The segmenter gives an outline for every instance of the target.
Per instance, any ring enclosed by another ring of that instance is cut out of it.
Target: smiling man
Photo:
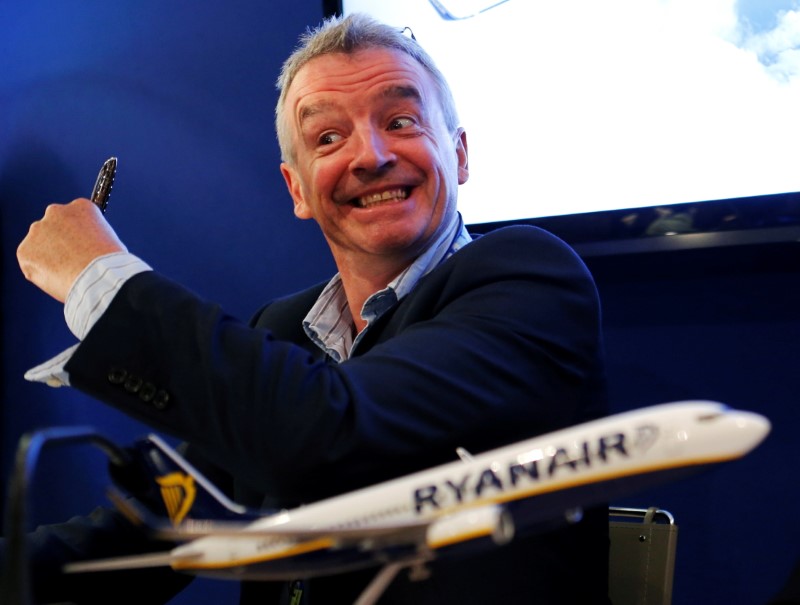
[[[265,306],[248,326],[241,324],[131,256],[88,199],[50,208],[18,248],[19,261],[25,276],[66,305],[65,313],[80,345],[29,373],[29,379],[68,384],[156,428],[186,440],[193,463],[220,482],[238,503],[272,509],[310,502],[454,459],[458,446],[478,452],[605,414],[599,304],[593,282],[577,256],[559,240],[532,226],[502,229],[472,240],[457,211],[457,187],[467,180],[467,140],[445,79],[417,43],[396,30],[359,15],[327,22],[302,38],[302,46],[285,62],[275,122],[283,157],[282,169],[298,218],[317,221],[329,245],[339,271],[331,280]],[[595,509],[574,525],[527,533],[524,519],[514,519],[521,529],[512,544],[431,562],[431,578],[417,583],[401,576],[390,587],[380,603],[606,603],[607,521],[604,509]],[[168,575],[151,584],[118,573],[66,579],[58,573],[60,563],[154,548],[110,511],[99,511],[89,518],[39,529],[32,540],[39,598],[87,603],[122,592],[135,603],[160,603],[183,583]],[[306,604],[352,603],[375,573],[368,570],[309,580],[291,596]],[[243,585],[241,603],[278,603],[289,597],[284,587],[264,583]]]

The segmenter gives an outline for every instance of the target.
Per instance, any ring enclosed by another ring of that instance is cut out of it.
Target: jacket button
[[[141,387],[143,383],[142,377],[134,376],[128,376],[123,385],[125,390],[130,393],[137,393]]]
[[[157,390],[154,384],[149,382],[145,382],[141,387],[138,393],[139,398],[146,403],[151,402],[154,398],[157,392]]]
[[[169,403],[170,397],[168,393],[163,390],[159,390],[155,395],[152,401],[152,405],[159,410],[163,410],[167,408]]]
[[[128,375],[124,369],[118,368],[112,368],[109,372],[108,377],[108,381],[112,384],[119,385],[124,383]]]

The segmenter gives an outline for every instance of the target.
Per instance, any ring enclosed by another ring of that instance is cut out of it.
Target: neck
[[[375,293],[387,287],[390,282],[413,262],[413,260],[402,262],[383,262],[357,263],[352,266],[348,263],[340,263],[337,258],[337,266],[357,333],[366,328],[366,323],[361,317],[361,311],[366,300]]]

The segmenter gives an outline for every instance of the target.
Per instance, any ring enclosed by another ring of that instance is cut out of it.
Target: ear
[[[456,145],[456,152],[458,160],[458,181],[459,185],[466,183],[469,175],[468,162],[468,155],[467,138],[465,130],[463,128],[459,128],[457,132],[455,141]]]
[[[298,218],[303,219],[313,218],[308,204],[306,204],[302,186],[302,181],[294,168],[285,162],[280,164],[280,169],[286,183],[289,192],[294,202],[294,213]]]

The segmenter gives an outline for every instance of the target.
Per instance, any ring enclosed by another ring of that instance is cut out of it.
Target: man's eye
[[[406,128],[415,124],[414,120],[410,118],[404,117],[400,117],[392,119],[389,125],[389,130],[396,130]]]
[[[341,135],[332,132],[330,133],[325,133],[319,137],[318,141],[320,145],[329,145],[337,142],[342,139]]]

